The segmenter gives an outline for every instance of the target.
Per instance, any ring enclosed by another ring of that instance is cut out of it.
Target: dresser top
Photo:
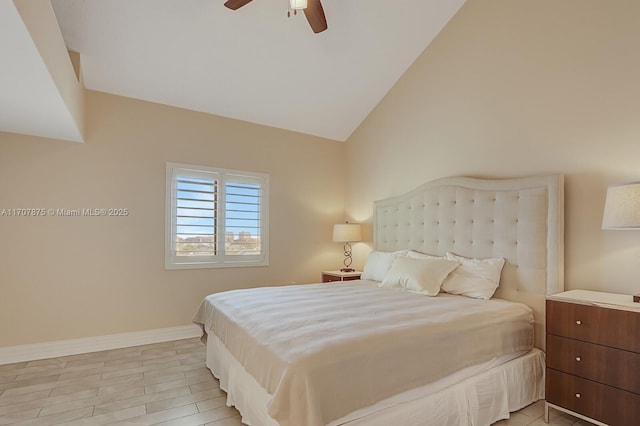
[[[628,310],[640,311],[640,303],[633,302],[633,297],[629,295],[602,292],[576,289],[547,296],[547,300],[565,301],[586,304],[591,304],[605,307]]]

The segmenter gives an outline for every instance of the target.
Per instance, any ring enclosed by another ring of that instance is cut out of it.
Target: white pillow
[[[380,287],[399,288],[431,296],[435,296],[439,293],[441,285],[449,273],[459,266],[459,262],[445,259],[415,259],[407,257],[397,257],[390,270],[384,278],[383,282],[379,285]]]
[[[455,255],[451,253],[447,253],[447,259],[454,260],[460,263],[460,266],[447,277],[442,286],[442,290],[448,293],[462,295],[469,297],[481,299],[490,299],[498,288],[502,269],[505,262],[504,258],[490,259],[471,259]]]
[[[422,253],[417,251],[411,250],[409,250],[406,256],[411,258],[418,259],[447,259],[446,256],[436,256]]]
[[[397,256],[405,256],[408,250],[401,250],[393,252],[387,252],[377,251],[373,250],[369,255],[361,276],[362,279],[378,281],[382,281],[387,273],[390,269],[393,262]]]

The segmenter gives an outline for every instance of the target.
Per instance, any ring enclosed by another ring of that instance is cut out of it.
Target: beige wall
[[[0,208],[129,208],[129,217],[45,217],[33,218],[0,216],[0,347],[168,327],[189,324],[196,308],[205,294],[233,288],[318,281],[320,270],[339,266],[342,252],[331,240],[332,223],[343,221],[344,204],[343,143],[126,98],[87,91],[86,144],[77,144],[0,132]],[[271,180],[270,219],[270,267],[165,271],[164,267],[165,165],[167,161],[197,164],[270,173]]]
[[[563,173],[566,177],[566,288],[597,289],[614,292],[640,292],[640,231],[600,231],[603,202],[607,184],[640,180],[640,2],[628,0],[611,1],[593,0],[469,0],[347,142],[348,169],[346,213],[359,220],[370,220],[372,201],[407,191],[428,180],[451,175],[467,175],[481,177],[510,177],[537,174]],[[367,249],[360,244],[355,264],[362,266]]]

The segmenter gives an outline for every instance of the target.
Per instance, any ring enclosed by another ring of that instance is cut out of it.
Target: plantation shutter
[[[264,174],[171,163],[167,163],[167,225],[165,265],[167,269],[248,266],[268,266],[268,190],[269,176]]]
[[[225,254],[229,256],[261,255],[261,233],[262,225],[261,221],[262,193],[262,186],[259,182],[235,179],[231,175],[225,183]]]
[[[218,180],[212,178],[208,179],[199,177],[182,176],[178,175],[176,182],[176,229],[175,250],[176,256],[215,256],[217,252],[217,245],[216,230],[217,214]]]

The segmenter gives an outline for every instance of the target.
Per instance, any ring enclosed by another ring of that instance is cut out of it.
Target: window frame
[[[180,163],[166,162],[166,169],[165,258],[165,269],[192,269],[238,267],[269,266],[269,174]],[[208,256],[175,256],[175,245],[177,230],[177,179],[178,175],[198,178],[217,179],[217,218],[215,224],[216,255]],[[225,253],[226,201],[226,188],[227,182],[248,183],[259,183],[261,192],[260,197],[260,255],[229,255]]]

